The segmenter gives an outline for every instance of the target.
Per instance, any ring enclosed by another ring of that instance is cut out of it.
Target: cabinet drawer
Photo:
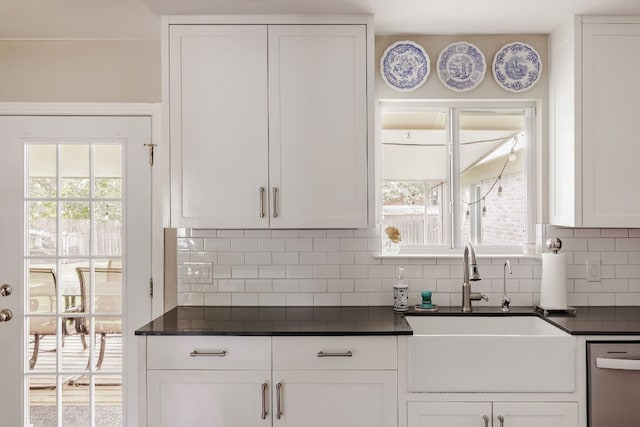
[[[270,337],[186,336],[156,336],[147,338],[147,369],[271,369],[271,346]]]
[[[343,337],[273,337],[273,368],[290,370],[301,369],[347,369],[351,370],[384,369],[397,369],[397,337],[361,337],[345,336]]]

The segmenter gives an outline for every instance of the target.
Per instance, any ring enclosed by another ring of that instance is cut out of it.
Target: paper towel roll
[[[558,309],[562,310],[567,308],[567,265],[566,254],[542,253],[542,270],[540,300],[540,307],[547,309]]]

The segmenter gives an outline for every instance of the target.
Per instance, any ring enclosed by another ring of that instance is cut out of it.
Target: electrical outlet
[[[212,283],[212,263],[205,263],[185,262],[183,265],[183,277],[182,281],[186,284],[193,284]]]
[[[601,271],[600,260],[587,259],[586,263],[587,275],[587,282],[596,282],[601,281]]]

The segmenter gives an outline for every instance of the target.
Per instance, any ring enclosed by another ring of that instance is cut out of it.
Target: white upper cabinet
[[[280,20],[261,19],[258,25],[229,25],[200,18],[190,25],[169,23],[168,87],[171,159],[171,225],[179,227],[214,228],[359,228],[368,226],[371,200],[370,142],[368,65],[371,60],[368,20],[354,18],[355,23],[337,22],[297,24],[290,16],[283,25]]]
[[[584,227],[640,227],[640,197],[637,189],[640,173],[637,160],[640,156],[640,143],[637,130],[637,101],[640,97],[640,79],[635,78],[632,70],[640,69],[640,18],[628,17],[578,17],[551,34],[550,49],[550,130],[550,223],[558,225]]]
[[[169,84],[171,156],[171,199],[172,225],[187,227],[257,228],[268,227],[268,217],[260,215],[261,196],[266,201],[266,194],[260,194],[260,188],[268,189],[268,107],[267,26],[199,25],[171,25],[170,30],[170,61]]]

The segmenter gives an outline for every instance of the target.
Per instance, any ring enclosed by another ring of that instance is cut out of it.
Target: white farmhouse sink
[[[540,318],[532,316],[426,316],[406,316],[415,334],[408,339],[409,387],[410,392],[572,392],[575,388],[576,339]]]

